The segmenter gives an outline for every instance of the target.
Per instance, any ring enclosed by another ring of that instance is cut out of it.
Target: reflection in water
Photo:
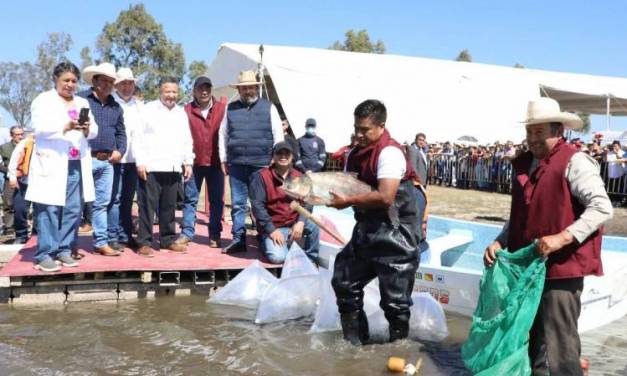
[[[469,324],[468,320],[449,316],[449,328],[452,335],[444,344],[430,345],[409,341],[356,348],[343,341],[339,332],[307,335],[311,320],[301,320],[258,326],[253,323],[254,313],[240,308],[208,304],[203,296],[186,297],[165,297],[154,300],[114,303],[74,304],[63,306],[22,308],[0,307],[0,375],[54,374],[173,375],[385,375],[388,356],[399,356],[411,361],[423,358],[423,375],[465,375],[459,353],[459,345],[464,340]],[[614,371],[625,366],[627,336],[622,335],[610,337],[602,330],[584,339],[584,355],[591,358],[592,367],[612,367],[605,369]],[[627,320],[613,324],[624,334]],[[596,356],[602,357],[604,364],[594,360]]]

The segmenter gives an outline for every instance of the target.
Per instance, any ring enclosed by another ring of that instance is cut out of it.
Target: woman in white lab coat
[[[78,267],[78,262],[72,258],[71,252],[76,242],[82,201],[93,201],[95,196],[93,178],[91,172],[91,155],[87,140],[96,137],[98,128],[91,114],[86,122],[79,122],[79,115],[82,108],[89,109],[89,104],[85,99],[74,95],[81,74],[76,66],[69,62],[62,62],[54,68],[53,76],[55,88],[37,96],[31,105],[32,125],[37,140],[31,160],[26,200],[33,202],[38,234],[38,241],[34,267],[45,272],[59,271],[62,267]]]

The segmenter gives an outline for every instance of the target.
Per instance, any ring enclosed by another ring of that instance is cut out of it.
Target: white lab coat
[[[27,201],[50,205],[65,206],[69,150],[73,147],[79,150],[80,154],[83,198],[85,202],[94,201],[95,193],[92,171],[91,152],[87,140],[97,137],[98,127],[90,110],[90,127],[88,136],[86,139],[81,131],[74,130],[63,133],[63,128],[70,120],[67,108],[54,88],[37,96],[31,106],[31,122],[37,139],[32,155],[29,173],[29,185],[25,197]],[[74,103],[77,113],[82,108],[89,108],[89,104],[86,99],[74,95]]]

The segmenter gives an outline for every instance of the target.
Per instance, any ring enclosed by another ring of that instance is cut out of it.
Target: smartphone
[[[78,121],[79,125],[82,125],[89,121],[89,108],[81,108],[79,115]]]

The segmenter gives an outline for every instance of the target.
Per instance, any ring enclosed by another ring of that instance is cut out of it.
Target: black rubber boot
[[[389,341],[392,342],[399,340],[404,339],[408,337],[409,327],[408,322],[397,322],[393,323],[390,323],[389,328]]]
[[[353,345],[358,346],[367,344],[369,337],[369,331],[367,318],[364,312],[360,311],[361,312],[356,312],[341,314],[341,323],[345,340],[349,341]]]

